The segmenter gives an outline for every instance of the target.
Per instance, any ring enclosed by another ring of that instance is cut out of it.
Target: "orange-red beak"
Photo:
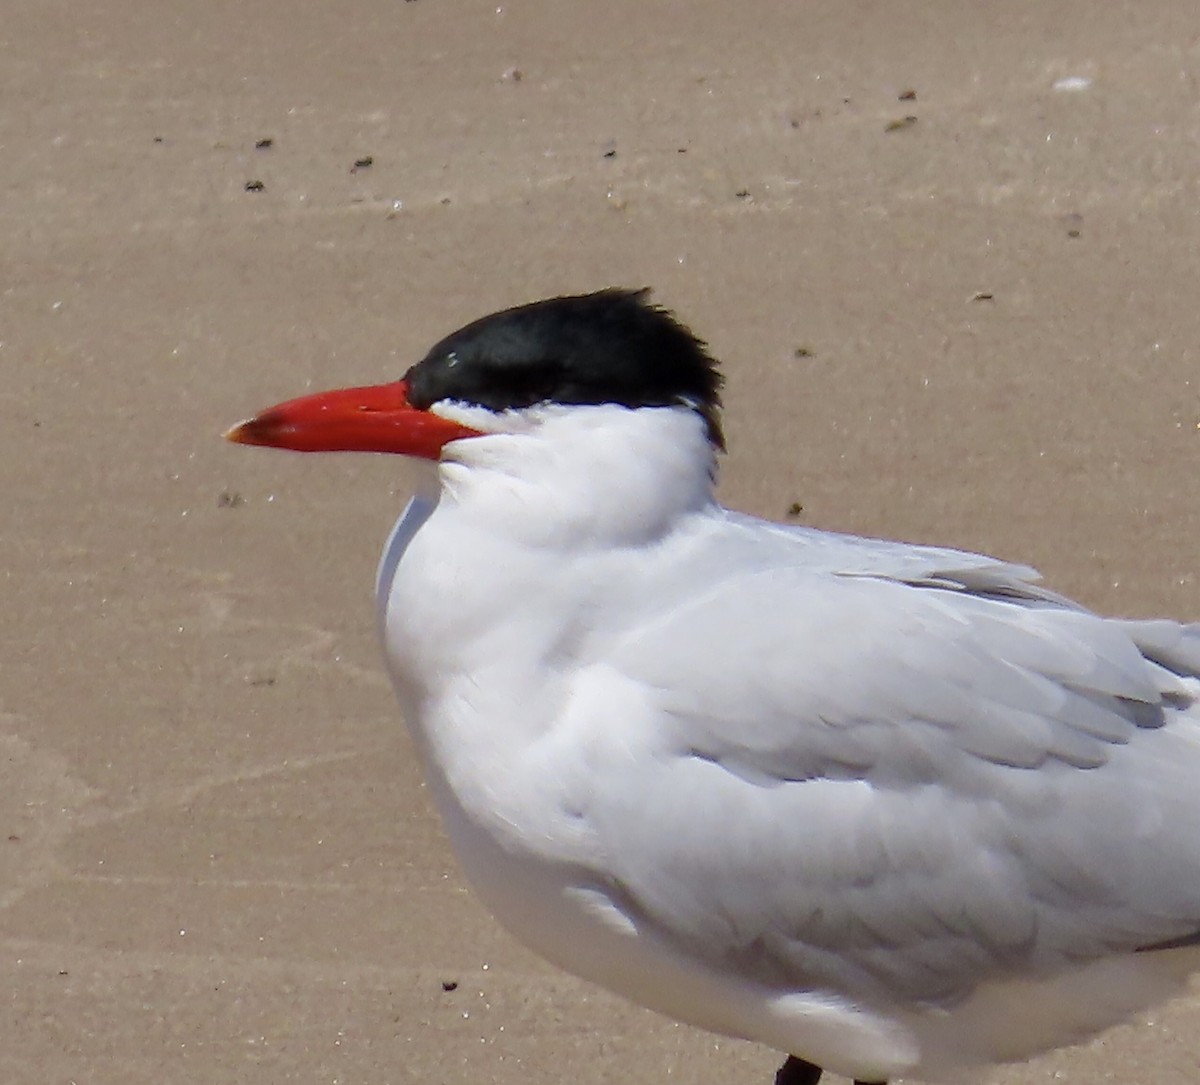
[[[386,384],[328,391],[294,399],[269,408],[230,429],[225,436],[232,442],[302,451],[362,451],[396,453],[437,460],[444,445],[456,439],[481,435],[478,431],[412,406],[407,399],[407,381]]]

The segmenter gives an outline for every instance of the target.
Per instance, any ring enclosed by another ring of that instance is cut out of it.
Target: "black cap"
[[[612,403],[632,408],[683,406],[693,409],[704,419],[711,444],[725,448],[719,420],[721,376],[704,343],[670,313],[648,301],[649,290],[606,289],[595,293],[542,300],[482,317],[445,338],[406,374],[409,402],[424,409],[439,401],[457,401],[500,411],[548,403],[590,405]]]

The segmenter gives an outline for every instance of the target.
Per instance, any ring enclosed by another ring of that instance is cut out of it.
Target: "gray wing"
[[[628,907],[667,938],[770,983],[946,1003],[1009,971],[1044,971],[1191,936],[1200,926],[1200,682],[1200,627],[1106,620],[1069,606],[1032,583],[1032,572],[971,555],[900,547],[852,563],[842,542],[843,573],[770,567],[725,580],[620,642],[606,662],[637,690],[645,726],[630,721],[620,742],[640,748],[621,765],[621,786],[593,792],[586,812]]]

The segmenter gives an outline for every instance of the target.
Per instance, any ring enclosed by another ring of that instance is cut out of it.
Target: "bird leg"
[[[790,1054],[782,1067],[778,1070],[775,1079],[774,1085],[817,1085],[822,1075],[822,1068]],[[866,1082],[856,1079],[853,1085],[887,1085],[887,1082]]]
[[[815,1065],[790,1054],[776,1075],[774,1085],[817,1085],[822,1075],[822,1068]]]

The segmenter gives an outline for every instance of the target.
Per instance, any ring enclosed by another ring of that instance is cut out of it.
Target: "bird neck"
[[[712,508],[713,453],[702,418],[688,410],[603,407],[547,408],[541,418],[499,418],[508,431],[455,441],[443,449],[436,504],[417,497],[396,528],[380,569],[379,615],[390,671],[405,714],[424,761],[433,796],[462,848],[484,839],[520,844],[518,827],[562,807],[561,780],[538,770],[528,750],[552,731],[563,709],[563,686],[591,662],[671,576],[688,548],[688,521],[702,520]]]
[[[569,548],[646,545],[668,533],[680,517],[711,505],[716,468],[715,452],[707,437],[704,421],[693,411],[680,408],[626,408],[614,405],[560,407],[549,404],[523,413],[528,424],[518,432],[507,431],[455,442],[444,450],[440,471],[442,502],[464,515],[477,517],[488,530],[516,536],[527,545]]]

